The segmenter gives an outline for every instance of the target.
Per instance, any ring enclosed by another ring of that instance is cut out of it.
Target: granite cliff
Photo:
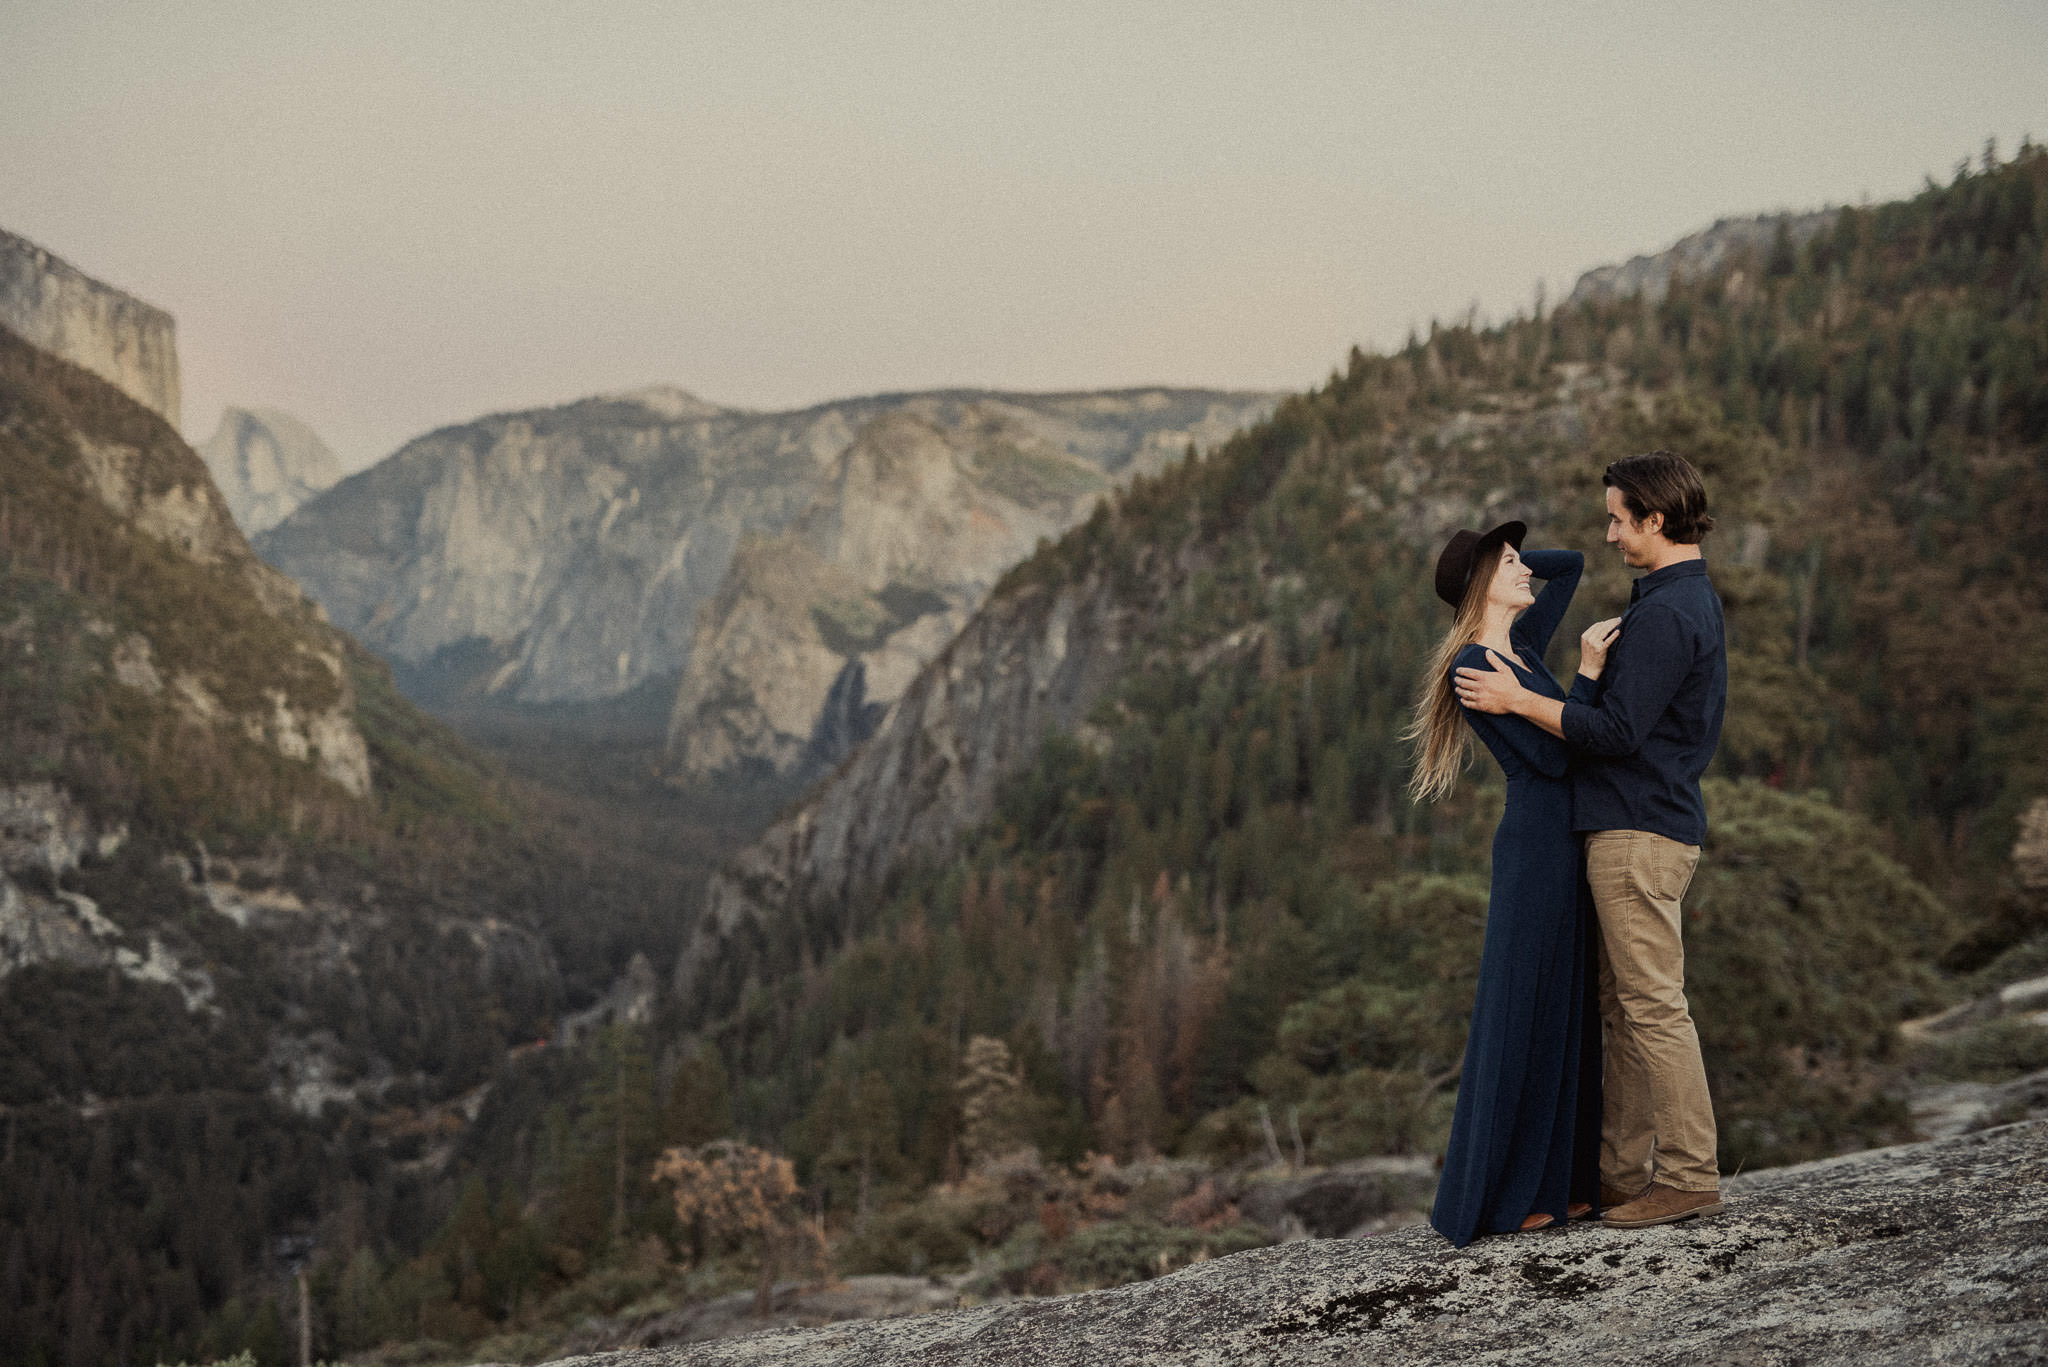
[[[41,350],[92,371],[175,427],[180,423],[180,380],[173,318],[168,313],[90,277],[48,251],[16,235],[0,229],[0,325]]]
[[[1261,403],[1219,403],[1215,394],[1146,393],[1045,398],[919,396],[868,424],[834,462],[817,492],[784,532],[747,539],[699,625],[670,723],[670,767],[692,777],[752,769],[803,776],[828,768],[858,743],[922,667],[952,640],[1002,572],[1085,516],[1105,491],[1193,445],[1212,446],[1264,409]]]
[[[1085,511],[1083,493],[1228,432],[1270,404],[1266,396],[1182,391],[1052,396],[958,393],[864,397],[783,414],[722,409],[674,389],[655,389],[486,419],[432,433],[314,499],[258,539],[261,551],[396,668],[411,693],[425,699],[481,697],[528,704],[593,702],[644,688],[675,688],[701,639],[713,656],[685,687],[673,750],[691,772],[747,762],[786,768],[810,737],[838,672],[864,654],[868,696],[901,686],[909,656],[931,650],[989,574],[990,543],[1007,555]],[[805,637],[791,678],[761,677],[777,649],[762,637],[766,622]],[[939,538],[961,563],[917,548],[937,517],[955,521]],[[726,583],[748,537],[768,539],[741,567],[759,578]],[[902,419],[923,425],[904,449]],[[700,623],[703,608],[724,590],[719,611]],[[860,522],[889,508],[887,529]],[[941,472],[957,486],[949,494],[930,483]],[[737,720],[723,721],[723,698],[733,699]]]
[[[1425,1228],[1354,1240],[1307,1240],[1217,1258],[1151,1281],[1060,1299],[1006,1302],[887,1320],[772,1329],[731,1340],[563,1359],[560,1367],[889,1367],[893,1364],[1204,1364],[1629,1362],[1643,1364],[2015,1364],[2037,1362],[2048,1349],[2048,1121],[1742,1175],[1728,1182],[1724,1216],[1632,1232],[1581,1224],[1564,1231],[1484,1240],[1459,1251]]]
[[[311,497],[339,481],[345,473],[338,458],[312,430],[292,415],[275,409],[246,409],[231,407],[224,410],[214,434],[197,448],[243,534],[253,537],[275,525]]]

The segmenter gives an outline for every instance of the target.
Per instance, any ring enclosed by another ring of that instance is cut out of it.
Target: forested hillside
[[[1007,1040],[1036,1099],[1033,1137],[1052,1152],[1248,1151],[1261,1142],[1259,1114],[1296,1116],[1310,1151],[1330,1158],[1432,1145],[1448,1107],[1484,903],[1486,845],[1501,791],[1482,765],[1452,803],[1418,809],[1402,793],[1409,758],[1396,740],[1426,646],[1445,623],[1427,569],[1449,528],[1524,516],[1536,543],[1582,548],[1592,566],[1555,661],[1568,670],[1577,628],[1625,602],[1627,575],[1601,540],[1600,467],[1616,455],[1664,446],[1703,468],[1722,523],[1705,549],[1731,621],[1731,714],[1709,799],[1715,829],[1693,907],[1695,1001],[1724,1118],[1724,1163],[1779,1162],[1899,1134],[1904,1112],[1875,1082],[1898,1019],[1942,1002],[1942,971],[1977,967],[2040,926],[2006,876],[2017,811],[2048,788],[2048,717],[2035,678],[2048,656],[2048,576],[2023,550],[2048,506],[2048,313],[2042,309],[2048,158],[2032,148],[1899,203],[1846,211],[1801,246],[1788,235],[1650,300],[1623,298],[1491,326],[1438,327],[1391,356],[1354,353],[1341,373],[1214,454],[1148,480],[1008,577],[989,608],[1086,584],[1162,604],[1085,728],[1051,738],[947,864],[899,872],[852,903],[766,907],[693,1019],[739,1079],[737,1123],[830,1173],[852,1089],[885,1090],[879,1146],[914,1182],[940,1179],[961,1162],[952,1075],[971,1036]]]
[[[1241,1224],[1243,1165],[1439,1152],[1476,970],[1499,780],[1481,760],[1449,803],[1412,805],[1400,733],[1427,648],[1446,622],[1428,571],[1449,528],[1525,517],[1534,543],[1583,549],[1590,567],[1552,663],[1569,670],[1577,630],[1625,603],[1629,575],[1603,543],[1599,469],[1614,457],[1663,445],[1702,467],[1721,523],[1705,548],[1730,621],[1731,714],[1707,794],[1713,831],[1688,907],[1690,979],[1731,1171],[1907,1136],[1899,1022],[2047,961],[2048,906],[2010,873],[2017,813],[2048,790],[2048,716],[2033,677],[2048,659],[2048,573],[2023,551],[2048,508],[2048,157],[2029,147],[1899,203],[1843,210],[1817,232],[1738,248],[1655,297],[1598,298],[1492,326],[1438,326],[1391,355],[1364,354],[1223,447],[1143,479],[1007,576],[980,613],[877,736],[720,875],[724,910],[699,928],[653,1024],[610,1033],[588,1067],[533,1060],[510,1071],[464,1142],[469,1192],[421,1258],[389,1270],[324,1263],[325,1296],[498,1356],[546,1355],[575,1316],[713,1292],[765,1245],[679,1222],[662,1187],[607,1175],[648,1172],[662,1146],[737,1137],[793,1157],[800,1199],[844,1272],[977,1267],[970,1289],[1041,1291],[1141,1276],[1269,1236]],[[2010,1022],[1969,1068],[2039,1067],[2044,1037]],[[1021,707],[1052,719],[1072,703],[1086,715],[1006,760]],[[1010,765],[981,811],[965,764]],[[1057,620],[1051,663],[1033,642],[994,639]],[[911,810],[924,836],[860,827]],[[578,1076],[582,1098],[535,1117]],[[888,784],[933,784],[910,805]]]
[[[280,1360],[287,1347],[277,1307],[306,1259],[417,1250],[456,1206],[451,1148],[511,1048],[548,1036],[565,1012],[590,1002],[634,953],[665,956],[707,856],[668,831],[660,842],[514,783],[396,695],[388,672],[250,552],[198,459],[165,422],[100,379],[0,332],[0,1363],[126,1363],[251,1345]]]

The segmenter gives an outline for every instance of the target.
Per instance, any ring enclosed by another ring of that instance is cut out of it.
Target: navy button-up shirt
[[[1561,716],[1564,736],[1571,748],[1575,831],[1646,830],[1692,846],[1702,844],[1707,822],[1699,781],[1716,753],[1728,692],[1723,608],[1700,559],[1673,564],[1638,579],[1601,681],[1577,678]]]

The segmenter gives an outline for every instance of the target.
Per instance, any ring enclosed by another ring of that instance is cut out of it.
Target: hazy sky
[[[203,439],[225,403],[284,406],[312,423],[350,463],[368,463],[420,431],[480,414],[661,381],[727,404],[777,408],[877,390],[963,385],[1040,389],[1163,383],[1300,388],[1320,381],[1353,342],[1386,347],[1431,317],[1526,308],[1540,279],[1556,298],[1584,268],[1658,248],[1720,216],[1906,194],[1994,137],[2048,139],[2048,4],[1662,6],[1637,4],[1149,4],[574,3],[257,4],[8,0],[0,12],[0,224],[177,315],[188,435]]]

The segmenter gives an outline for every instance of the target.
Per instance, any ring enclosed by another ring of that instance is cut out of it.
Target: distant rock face
[[[1631,258],[1627,263],[1596,268],[1582,275],[1565,302],[1567,306],[1640,294],[1651,303],[1662,299],[1674,275],[1696,277],[1715,271],[1731,254],[1744,251],[1769,252],[1782,225],[1796,247],[1834,225],[1839,211],[1830,209],[1802,214],[1781,214],[1719,220],[1709,228],[1685,237],[1664,252]]]
[[[1158,390],[1048,397],[959,393],[859,398],[792,413],[749,413],[713,407],[679,390],[655,389],[486,419],[419,438],[374,468],[339,483],[258,538],[262,553],[396,668],[417,696],[478,695],[525,703],[595,702],[687,671],[701,618],[749,537],[767,540],[704,627],[713,658],[694,677],[674,752],[703,769],[750,762],[789,765],[810,739],[833,682],[849,659],[862,658],[868,697],[887,696],[908,677],[904,652],[936,651],[954,607],[989,578],[988,562],[1081,507],[1081,483],[1105,484],[1198,442],[1217,440],[1271,405],[1269,395]],[[777,649],[765,635],[793,621],[815,636],[780,662],[794,682],[759,673]],[[952,559],[920,550],[924,537],[955,548]],[[700,744],[692,723],[716,722]]]
[[[180,420],[180,377],[173,319],[168,313],[90,277],[53,254],[16,235],[0,230],[0,324],[34,346],[97,374],[177,427]]]
[[[917,398],[871,422],[836,459],[824,483],[785,532],[746,541],[699,623],[671,722],[669,758],[672,769],[694,778],[741,770],[810,774],[831,766],[858,744],[916,674],[957,633],[1006,569],[1081,519],[1119,478],[1155,466],[1190,443],[1212,444],[1264,410],[1255,406],[1151,402],[1159,396],[1095,396],[1079,401]]]
[[[1945,1140],[1748,1174],[1727,1182],[1728,1211],[1716,1217],[1627,1232],[1584,1222],[1560,1231],[1484,1239],[1460,1251],[1425,1227],[1354,1240],[1306,1240],[1196,1264],[1159,1280],[1066,1298],[1007,1302],[896,1319],[775,1330],[726,1341],[568,1359],[580,1367],[880,1367],[996,1363],[1081,1367],[1104,1363],[1241,1364],[1629,1362],[1633,1364],[1800,1363],[1808,1367],[2039,1362],[2048,1331],[2048,1122],[2031,1122]]]
[[[215,433],[198,449],[243,533],[252,537],[276,524],[311,497],[339,481],[346,473],[335,455],[311,429],[290,414],[274,409],[229,408],[224,410]]]
[[[878,885],[891,869],[941,856],[961,830],[991,810],[998,784],[1030,762],[1048,729],[1073,732],[1118,671],[1150,613],[1158,610],[1175,575],[1162,566],[1154,571],[1161,591],[1150,599],[1094,578],[1056,590],[1029,589],[990,600],[919,674],[889,711],[874,736],[756,840],[723,864],[708,884],[705,906],[678,961],[675,986],[686,995],[729,1004],[755,962],[753,951],[780,925],[802,924],[819,954],[855,928],[846,922],[861,893]]]

